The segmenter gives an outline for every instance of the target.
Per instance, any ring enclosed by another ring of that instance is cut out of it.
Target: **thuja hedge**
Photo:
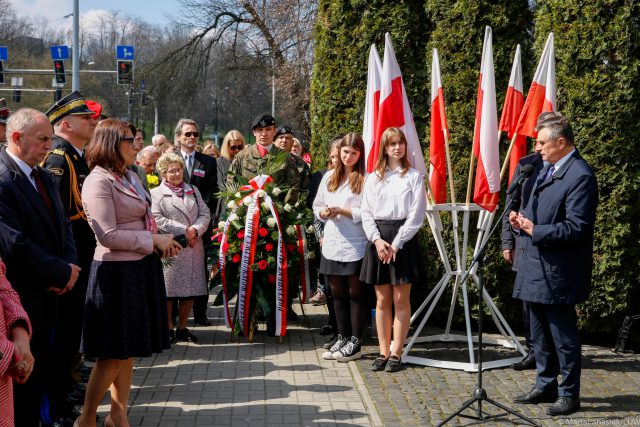
[[[633,145],[640,133],[640,122],[634,115],[639,109],[640,95],[638,6],[632,1],[594,1],[585,6],[584,2],[556,1],[532,3],[526,0],[510,1],[445,1],[433,0],[411,1],[371,1],[321,0],[319,4],[311,108],[314,159],[326,158],[328,141],[333,137],[351,131],[361,131],[365,97],[368,48],[375,42],[382,59],[385,31],[391,33],[419,134],[423,136],[423,148],[428,159],[431,48],[438,47],[451,137],[451,150],[458,202],[465,198],[483,34],[486,24],[493,28],[494,57],[499,109],[502,104],[516,44],[522,44],[524,85],[527,90],[548,32],[555,31],[559,110],[568,116],[575,126],[579,150],[593,166],[598,176],[601,195],[596,234],[593,291],[591,299],[580,307],[582,323],[590,330],[616,331],[621,317],[637,305],[638,294],[635,280],[640,270],[638,259],[639,205],[633,202],[638,193],[640,157]],[[485,278],[487,286],[512,326],[519,327],[519,307],[510,296],[514,274],[502,260],[498,237],[489,246]],[[414,304],[419,303],[436,283],[443,270],[429,232],[426,226],[421,235],[425,253],[426,286],[415,287],[413,293]],[[507,141],[501,143],[501,159],[505,155]]]

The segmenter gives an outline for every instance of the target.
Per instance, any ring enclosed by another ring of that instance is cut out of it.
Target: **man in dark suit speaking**
[[[520,231],[522,238],[513,297],[529,302],[531,314],[531,331],[537,367],[537,380],[531,391],[514,399],[515,403],[528,403],[555,402],[547,410],[548,415],[561,415],[573,413],[580,408],[581,347],[575,305],[586,300],[590,291],[593,254],[593,240],[598,194],[596,179],[592,170],[575,148],[573,132],[568,119],[556,112],[542,113],[536,127],[543,160],[548,163],[540,172],[526,206],[511,222],[513,228]]]

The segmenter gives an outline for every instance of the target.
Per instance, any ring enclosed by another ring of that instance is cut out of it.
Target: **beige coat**
[[[196,193],[189,196],[179,197],[169,188],[163,184],[151,190],[152,202],[152,211],[158,225],[159,232],[176,236],[184,234],[188,227],[194,227],[201,237],[206,231],[210,220],[210,212],[203,200],[197,188],[192,186]],[[169,260],[163,267],[167,297],[188,297],[207,294],[207,288],[205,261],[205,254],[202,239],[197,239],[194,248],[188,247],[181,250],[178,256]]]

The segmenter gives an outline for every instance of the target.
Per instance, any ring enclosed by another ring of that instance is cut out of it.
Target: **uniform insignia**
[[[61,149],[57,148],[52,150],[52,153],[58,155],[63,156],[65,155],[65,151]]]
[[[77,154],[76,156],[74,153],[73,158],[74,160],[78,160]]]
[[[57,176],[61,176],[64,174],[64,170],[60,168],[50,168],[47,170]]]

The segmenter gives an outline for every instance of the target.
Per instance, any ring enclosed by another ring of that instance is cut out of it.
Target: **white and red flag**
[[[506,132],[509,138],[513,138],[517,124],[523,108],[524,102],[521,61],[521,46],[517,45],[506,95],[499,126],[499,130]],[[509,183],[511,181],[513,174],[519,160],[527,154],[526,136],[518,134],[512,148],[509,160]]]
[[[474,137],[473,151],[478,159],[475,181],[474,194],[474,202],[489,211],[493,212],[497,205],[500,187],[499,136],[495,84],[492,41],[492,29],[487,26],[485,32],[476,113],[476,121]]]
[[[407,158],[413,167],[425,176],[427,171],[414,122],[403,82],[401,73],[391,41],[390,34],[385,33],[385,46],[381,80],[380,104],[375,130],[374,138],[369,158],[367,160],[367,169],[375,167],[379,153],[381,136],[388,127],[399,127],[405,135],[407,140]]]
[[[554,34],[550,32],[546,44],[539,62],[522,111],[515,131],[520,135],[528,136],[534,138],[538,136],[534,129],[539,115],[543,112],[556,111],[556,92],[555,69],[554,38]]]
[[[448,136],[448,125],[446,117],[443,89],[441,79],[439,59],[437,49],[433,49],[432,62],[431,101],[430,140],[429,151],[429,160],[430,164],[429,177],[429,183],[433,201],[437,204],[446,203],[446,162],[445,139],[445,132]]]
[[[367,85],[363,132],[363,138],[365,149],[366,169],[368,173],[372,172],[375,166],[374,157],[377,162],[378,149],[372,157],[371,152],[373,145],[377,119],[379,110],[380,98],[382,64],[374,43],[370,49],[368,63]]]

